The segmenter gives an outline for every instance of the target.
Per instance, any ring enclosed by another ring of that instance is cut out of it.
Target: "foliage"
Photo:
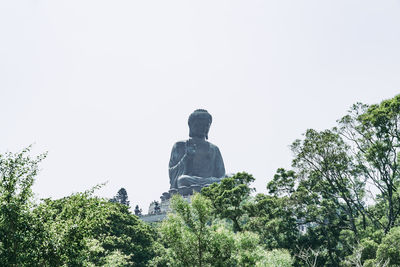
[[[306,132],[304,140],[297,140],[291,145],[294,153],[293,167],[297,169],[297,189],[293,190],[291,197],[295,207],[299,222],[303,223],[308,229],[307,233],[303,238],[310,248],[314,249],[323,247],[327,249],[327,258],[319,257],[328,265],[338,266],[344,255],[351,252],[351,248],[359,238],[359,226],[356,220],[363,210],[364,181],[357,176],[357,169],[352,163],[352,158],[348,155],[349,147],[335,130],[316,131],[311,129]]]
[[[154,246],[157,235],[155,231],[129,212],[128,206],[110,202],[92,195],[98,187],[57,200],[45,199],[38,204],[33,203],[31,186],[38,171],[38,164],[47,155],[43,154],[35,158],[29,156],[30,147],[20,152],[15,154],[9,153],[0,156],[0,173],[1,177],[0,190],[0,261],[2,266],[132,266],[145,266],[150,259],[154,257]]]
[[[285,248],[289,249],[293,255],[302,255],[302,257],[297,257],[297,264],[303,265],[312,258],[316,260],[316,265],[335,266],[339,264],[342,253],[345,249],[341,243],[342,240],[349,240],[353,242],[354,235],[348,232],[349,225],[345,213],[341,212],[335,201],[337,201],[324,194],[327,188],[324,189],[324,180],[296,174],[295,172],[282,169],[278,169],[277,173],[272,181],[268,184],[269,192],[272,196],[262,196],[262,202],[256,201],[261,203],[265,202],[262,215],[265,219],[265,228],[275,220],[276,224],[275,230],[271,227],[267,228],[266,235],[270,237],[270,244],[276,244],[281,248]],[[306,255],[304,251],[318,251],[318,256]],[[284,237],[280,237],[280,232]]]
[[[381,244],[379,246],[377,252],[377,260],[380,261],[387,261],[389,262],[389,266],[400,266],[400,227],[395,227],[390,230],[390,231],[383,239]]]
[[[32,229],[33,219],[30,215],[30,211],[33,206],[32,201],[32,192],[31,187],[38,170],[38,164],[46,157],[46,153],[33,158],[29,154],[31,146],[18,153],[13,153],[9,152],[2,155],[0,154],[0,244],[0,261],[2,265],[11,266],[19,266],[31,261],[33,256],[30,252],[30,248],[34,238]]]
[[[346,116],[338,121],[338,127],[320,131],[308,129],[301,140],[295,140],[291,146],[294,156],[292,163],[293,170],[278,169],[272,180],[267,185],[268,193],[251,196],[253,176],[242,172],[202,189],[201,194],[195,194],[189,202],[175,195],[171,201],[173,212],[156,228],[147,225],[129,211],[128,195],[123,187],[111,201],[94,196],[96,188],[56,200],[44,199],[37,203],[33,201],[31,188],[38,170],[38,165],[46,153],[34,158],[29,155],[30,147],[18,153],[6,153],[0,156],[0,261],[2,266],[354,266],[400,266],[400,175],[399,171],[400,127],[400,95],[375,105],[355,104]],[[136,212],[141,214],[138,206]]]
[[[106,216],[107,208],[105,203],[99,199],[90,197],[91,192],[78,193],[58,200],[45,199],[33,212],[34,216],[40,224],[42,241],[39,248],[41,263],[46,266],[56,266],[67,265],[82,266],[91,262],[91,257],[97,250],[91,247],[96,247],[99,240],[94,237],[94,230],[97,226],[106,222]]]
[[[375,259],[377,250],[378,248],[378,244],[373,240],[369,238],[366,238],[362,240],[361,239],[360,246],[362,248],[361,257],[361,262],[364,262],[370,259]]]
[[[96,229],[101,237],[103,247],[108,251],[120,251],[124,255],[128,255],[130,262],[135,263],[135,266],[146,266],[147,262],[154,257],[155,254],[153,246],[157,238],[156,230],[144,223],[136,216],[130,213],[128,205],[112,205],[112,207],[107,215],[107,223],[100,225]]]
[[[266,257],[271,256],[259,244],[258,236],[254,233],[244,231],[235,234],[227,225],[220,222],[212,222],[212,206],[211,201],[199,194],[195,194],[192,198],[191,205],[181,197],[175,196],[172,199],[172,207],[175,213],[169,215],[168,219],[163,222],[160,230],[162,238],[161,239],[165,247],[164,254],[155,259],[152,264],[156,266],[166,265],[171,266],[255,266],[269,261]],[[282,261],[283,266],[290,266],[291,262],[290,254],[283,252],[280,255],[277,251],[274,255],[276,261]]]
[[[255,204],[264,202],[269,204],[258,205],[250,217],[249,226],[264,237],[264,242],[281,247],[288,245],[279,240],[279,235],[270,224],[277,221],[275,230],[285,233],[292,242],[291,252],[298,255],[292,246],[296,246],[301,252],[308,249],[319,252],[317,265],[338,266],[348,256],[357,254],[355,250],[363,248],[363,252],[360,256],[360,262],[373,260],[376,246],[391,229],[400,223],[400,195],[397,188],[400,184],[398,151],[400,146],[400,119],[400,95],[379,104],[369,106],[361,104],[354,105],[347,115],[339,121],[339,127],[328,130],[318,131],[311,129],[307,130],[302,140],[296,140],[291,147],[294,154],[292,165],[294,170],[279,169],[271,182],[267,186],[270,196],[257,196]],[[300,237],[296,239],[296,235],[290,235],[297,225],[306,229]],[[378,194],[370,192],[366,184],[371,184],[378,190]],[[290,227],[283,227],[291,220],[296,222]],[[279,207],[280,200],[287,205]],[[374,203],[366,197],[374,197]],[[295,264],[303,264],[301,259]]]
[[[43,242],[39,251],[51,253],[47,255],[40,255],[44,265],[53,266],[71,265],[76,266],[84,266],[92,264],[103,265],[110,261],[120,262],[122,266],[129,266],[134,263],[138,266],[145,266],[146,262],[153,256],[152,245],[156,234],[135,216],[130,213],[127,206],[116,203],[111,203],[103,199],[92,196],[93,190],[82,193],[78,193],[62,199],[56,200],[47,199],[33,211],[43,225]]]
[[[127,192],[125,188],[121,188],[117,193],[117,195],[113,197],[110,201],[111,202],[119,203],[125,205],[129,207],[130,205],[130,201],[128,201],[128,196]]]
[[[382,228],[386,234],[394,226],[396,221],[400,215],[400,196],[396,189],[400,185],[399,164],[400,130],[400,94],[393,98],[383,101],[379,104],[369,106],[359,103],[354,105],[347,116],[343,117],[340,121],[340,134],[347,139],[351,146],[354,148],[352,153],[361,175],[368,179],[380,193],[380,200],[385,207],[385,211],[382,217],[376,216],[376,214],[369,214],[369,217],[377,227]]]
[[[272,196],[264,194],[257,194],[250,208],[248,208],[249,212],[249,219],[244,228],[245,229],[257,233],[260,237],[261,244],[262,244],[269,249],[276,249],[281,248],[294,250],[300,234],[299,229],[297,226],[296,219],[292,206],[289,204],[290,200],[288,197],[284,197],[280,198],[276,196]]]
[[[291,256],[288,251],[284,250],[280,250],[274,249],[275,250],[265,252],[266,254],[261,261],[256,264],[256,266],[262,267],[260,266],[277,267],[287,267],[292,266],[293,262],[294,262]]]
[[[250,218],[249,222],[246,226],[246,229],[249,229],[260,234],[264,245],[268,248],[282,248],[289,249],[293,252],[299,238],[300,233],[295,212],[293,200],[290,197],[294,190],[297,177],[293,171],[287,171],[284,169],[280,168],[274,176],[273,180],[266,185],[270,195],[264,194],[257,194],[251,207],[250,212]]]
[[[214,212],[219,218],[232,220],[234,232],[242,231],[241,225],[243,217],[246,213],[245,204],[248,199],[250,194],[254,189],[250,188],[250,183],[254,181],[253,176],[244,172],[239,172],[233,176],[225,178],[219,183],[213,183],[211,186],[203,188],[201,192],[204,196],[211,200],[212,205]]]
[[[358,235],[358,229],[356,225],[356,219],[358,215],[363,209],[362,199],[364,195],[364,189],[365,181],[357,176],[357,170],[352,163],[352,159],[348,154],[350,147],[346,145],[338,133],[328,130],[320,132],[311,129],[306,132],[304,141],[296,140],[292,145],[292,149],[295,155],[293,162],[293,167],[297,168],[297,174],[299,177],[299,186],[298,191],[303,190],[302,194],[298,194],[298,197],[306,197],[313,202],[313,209],[318,210],[322,208],[338,215],[336,218],[338,222],[347,224],[357,237]],[[320,218],[324,221],[317,222],[319,225],[333,222]]]
[[[212,234],[213,232],[208,224],[211,218],[211,206],[210,201],[205,199],[199,195],[192,196],[192,203],[191,205],[180,197],[174,196],[171,202],[172,208],[176,213],[169,215],[168,219],[163,222],[161,228],[162,239],[167,248],[165,253],[172,261],[170,266],[207,266],[213,261],[228,265],[230,264],[232,245],[234,241],[232,237],[224,235],[225,231],[219,231],[214,237]],[[219,257],[212,259],[215,253]],[[224,250],[219,250],[219,247],[224,247]]]

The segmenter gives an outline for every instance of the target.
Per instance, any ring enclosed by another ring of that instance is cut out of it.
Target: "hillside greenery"
[[[31,156],[30,147],[16,153],[9,152],[0,155],[0,261],[2,266],[280,266],[400,266],[400,175],[399,171],[400,133],[400,95],[374,105],[354,104],[344,117],[338,120],[335,128],[322,130],[307,129],[301,139],[295,140],[291,146],[293,156],[292,169],[278,168],[276,173],[266,185],[267,193],[256,193],[251,185],[255,178],[246,172],[241,172],[203,189],[200,193],[192,196],[190,203],[181,197],[175,195],[171,200],[172,211],[162,223],[148,225],[130,211],[126,190],[122,188],[112,200],[96,197],[95,192],[100,186],[59,199],[43,199],[38,201],[33,198],[32,186],[38,173],[40,162],[46,158],[46,154]]]

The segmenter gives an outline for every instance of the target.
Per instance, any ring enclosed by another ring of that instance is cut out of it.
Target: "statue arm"
[[[186,159],[187,156],[185,152],[185,144],[181,142],[177,142],[174,146],[172,150],[169,165],[170,189],[171,188],[177,188],[177,179],[183,174],[184,174],[185,169]]]
[[[214,171],[215,171],[214,176],[217,178],[224,178],[226,174],[223,160],[222,156],[217,146],[216,148],[216,156],[215,160],[216,160],[215,164],[216,164]]]

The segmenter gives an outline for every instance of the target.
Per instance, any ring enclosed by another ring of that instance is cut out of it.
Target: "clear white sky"
[[[107,1],[5,0],[0,2],[0,152],[17,151],[35,142],[34,153],[49,152],[34,186],[37,197],[61,197],[87,189],[99,183],[110,181],[97,195],[112,197],[122,187],[126,187],[131,204],[139,204],[146,212],[150,202],[169,189],[168,164],[171,149],[174,142],[188,138],[187,118],[194,109],[205,107],[214,117],[208,140],[220,147],[227,172],[247,171],[255,176],[257,192],[264,192],[267,181],[271,179],[277,168],[290,166],[292,156],[288,146],[308,128],[324,129],[334,126],[337,119],[344,115],[349,106],[358,101],[372,104],[400,93],[400,0],[384,0],[242,1],[165,1]]]

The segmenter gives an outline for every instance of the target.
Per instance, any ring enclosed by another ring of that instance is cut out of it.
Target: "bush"
[[[381,244],[379,246],[377,252],[377,260],[383,262],[389,260],[389,266],[400,266],[400,227],[395,227],[390,230],[390,231],[383,239]]]

